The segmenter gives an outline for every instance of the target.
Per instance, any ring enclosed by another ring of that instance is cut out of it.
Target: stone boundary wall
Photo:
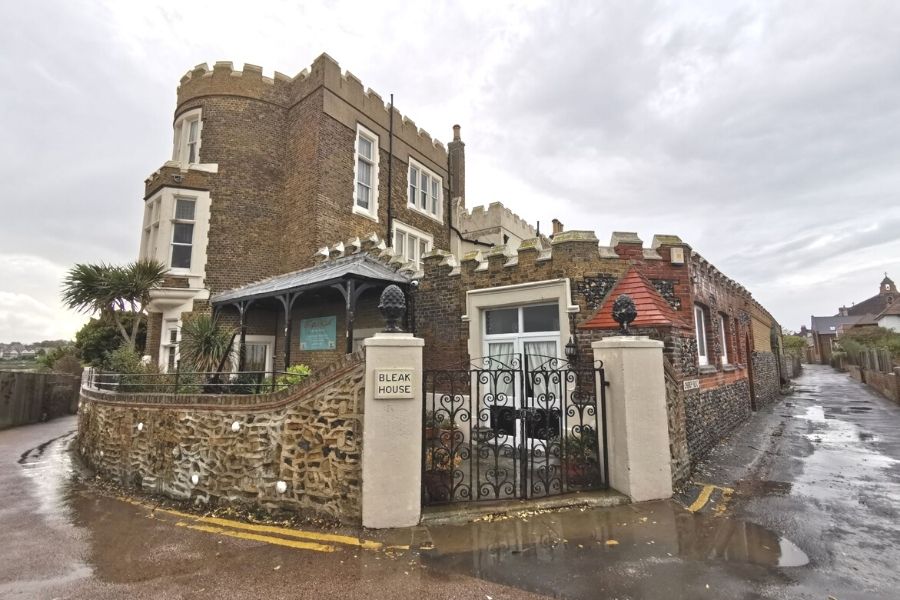
[[[56,373],[20,372],[0,372],[0,429],[35,423],[69,414],[75,414],[78,408],[80,378],[72,375]]]
[[[665,379],[666,398],[668,417],[672,475],[673,486],[677,486],[687,481],[691,473],[691,457],[688,449],[685,419],[684,397],[681,391],[681,383],[669,360],[663,359]]]
[[[684,392],[684,405],[686,420],[687,443],[692,464],[702,459],[725,435],[751,418],[751,410],[748,380],[744,378],[730,384],[709,389]]]
[[[341,360],[336,366],[299,385],[276,393],[247,396],[223,395],[125,394],[82,388],[82,405],[79,417],[77,447],[84,461],[107,479],[173,498],[192,501],[196,505],[239,504],[259,506],[268,510],[289,510],[320,513],[347,522],[361,521],[361,468],[365,373],[365,362],[361,352]],[[278,483],[283,482],[287,488],[279,492]]]
[[[770,352],[752,352],[752,365],[753,387],[756,407],[760,408],[773,403],[779,398],[780,390],[780,383],[776,356]]]
[[[800,376],[802,369],[801,359],[799,357],[786,354],[782,356],[782,372],[784,377],[788,379],[792,379]]]

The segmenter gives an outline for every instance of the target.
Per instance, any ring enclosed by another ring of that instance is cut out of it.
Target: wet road
[[[900,543],[900,408],[826,367],[808,367],[795,395],[764,411],[717,450],[681,499],[694,513],[675,502],[657,502],[606,509],[574,509],[457,525],[430,526],[384,533],[368,532],[338,538],[313,531],[285,531],[155,509],[149,502],[127,502],[74,481],[67,448],[75,418],[0,432],[0,598],[538,598],[829,598],[896,598],[900,580],[895,573]]]

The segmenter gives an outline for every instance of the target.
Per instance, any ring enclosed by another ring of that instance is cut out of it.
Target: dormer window
[[[201,112],[199,108],[185,113],[176,120],[174,131],[173,160],[187,165],[200,163],[199,154],[201,142]]]

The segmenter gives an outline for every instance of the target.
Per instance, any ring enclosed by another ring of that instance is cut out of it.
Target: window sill
[[[377,214],[373,214],[371,211],[364,209],[360,207],[354,202],[353,207],[353,213],[357,215],[362,216],[378,224],[379,220]]]
[[[732,364],[726,364],[722,365],[722,370],[725,372],[732,372],[737,370],[736,366]]]
[[[717,373],[717,368],[713,365],[703,365],[699,367],[699,373],[702,375],[712,374]]]

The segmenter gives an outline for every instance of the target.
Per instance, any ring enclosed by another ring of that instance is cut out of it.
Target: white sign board
[[[692,390],[700,388],[700,383],[699,379],[693,379],[691,380],[685,380],[683,383],[683,390]]]
[[[374,372],[374,399],[414,399],[414,384],[413,369],[376,369]]]

